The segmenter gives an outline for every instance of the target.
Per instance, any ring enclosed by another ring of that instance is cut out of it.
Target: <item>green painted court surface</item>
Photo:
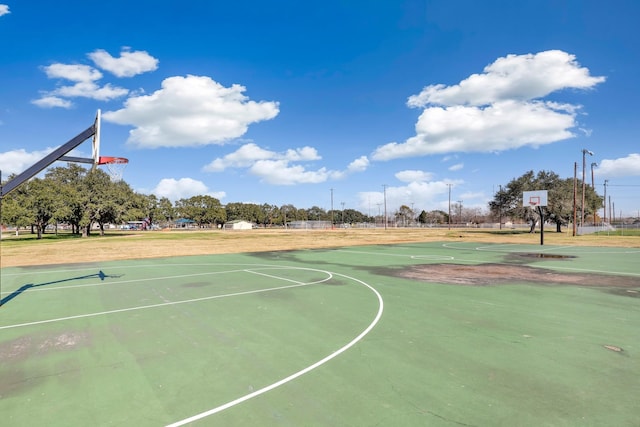
[[[637,426],[640,415],[640,249],[471,244],[462,242],[356,247],[337,249],[206,256],[3,269],[0,317],[0,410],[3,426],[199,425],[250,426]],[[541,268],[538,283],[507,279],[499,284],[459,285],[398,277],[399,273],[416,266],[446,264],[452,278],[464,266],[490,263]],[[611,275],[614,285],[547,284],[543,277],[551,271],[567,274]],[[517,257],[520,253],[545,256]]]

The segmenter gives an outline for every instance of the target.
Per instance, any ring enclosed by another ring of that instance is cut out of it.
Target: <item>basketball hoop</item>
[[[105,165],[112,181],[115,182],[122,180],[124,170],[129,162],[127,158],[106,156],[100,156],[98,161],[98,165]]]

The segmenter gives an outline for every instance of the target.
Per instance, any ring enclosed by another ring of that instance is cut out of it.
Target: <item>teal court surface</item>
[[[195,425],[210,426],[638,426],[640,408],[640,249],[459,243],[411,244],[136,260],[2,269],[0,324],[0,413],[6,426],[142,426]]]

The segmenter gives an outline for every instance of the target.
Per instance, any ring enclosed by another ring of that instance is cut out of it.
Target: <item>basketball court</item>
[[[640,275],[637,271],[638,249],[523,245],[491,245],[464,242],[412,244],[120,261],[4,269],[0,321],[0,410],[7,425],[293,425],[634,425],[640,417],[637,401],[640,371]]]

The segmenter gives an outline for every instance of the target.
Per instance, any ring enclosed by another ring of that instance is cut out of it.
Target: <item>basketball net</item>
[[[100,157],[99,164],[105,166],[112,182],[117,182],[122,180],[124,170],[125,170],[128,163],[128,159],[119,157]]]

